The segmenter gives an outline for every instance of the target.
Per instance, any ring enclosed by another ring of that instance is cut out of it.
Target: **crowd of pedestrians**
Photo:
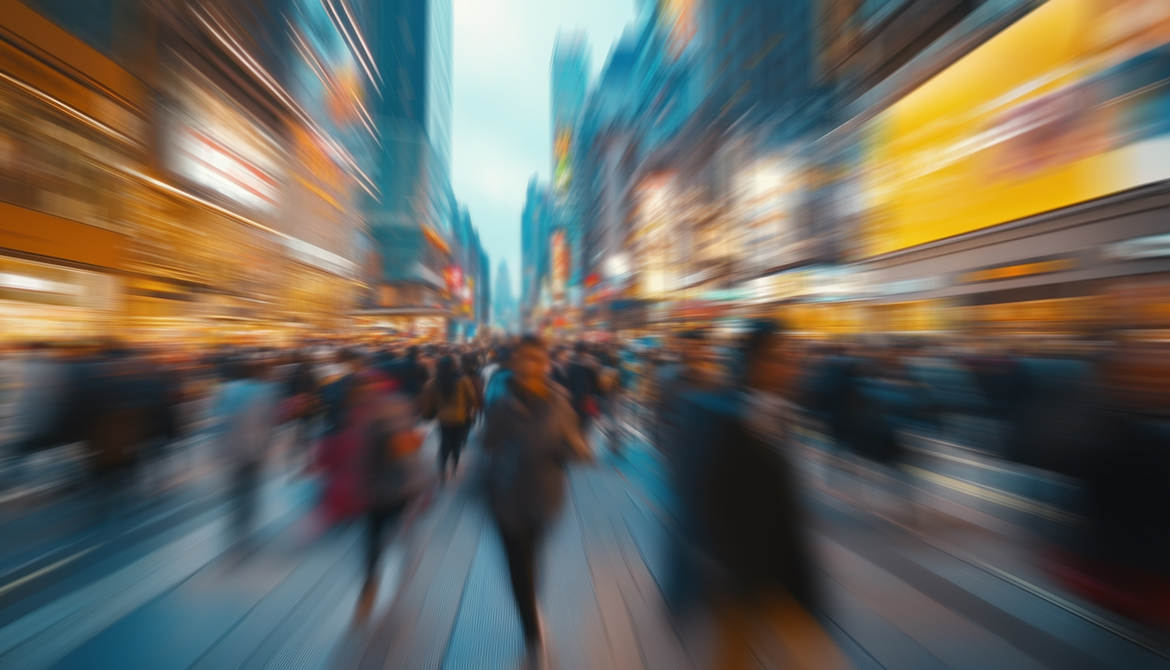
[[[1170,510],[1161,491],[1170,469],[1166,349],[1155,345],[957,346],[920,342],[832,345],[802,341],[765,319],[737,339],[717,338],[702,329],[679,332],[663,346],[572,343],[551,346],[536,336],[467,344],[355,345],[311,341],[293,350],[225,348],[190,356],[113,344],[61,348],[30,346],[4,359],[9,402],[2,480],[10,490],[26,480],[26,460],[66,446],[81,454],[71,488],[92,499],[98,523],[166,485],[150,479],[197,438],[206,438],[219,462],[232,510],[232,546],[245,551],[257,523],[258,492],[277,451],[285,453],[284,467],[320,481],[316,518],[324,528],[355,521],[366,529],[366,573],[357,616],[368,617],[378,592],[379,562],[388,536],[445,484],[460,480],[461,457],[470,441],[478,447],[476,477],[501,539],[530,667],[543,667],[547,644],[536,598],[540,547],[564,504],[570,464],[596,461],[602,443],[620,460],[631,436],[644,438],[671,477],[680,537],[663,588],[673,616],[684,622],[696,611],[711,613],[718,624],[720,667],[748,667],[752,655],[769,654],[785,667],[835,667],[840,662],[816,620],[821,607],[792,455],[801,431],[812,425],[838,455],[898,472],[915,437],[931,436],[1001,461],[1061,474],[1083,483],[1083,496],[1072,504],[1086,520],[1084,532],[1056,546],[1066,577],[1134,616],[1164,617],[1170,602],[1131,597],[1133,584],[1170,585]],[[432,426],[438,437],[433,464],[423,447]]]

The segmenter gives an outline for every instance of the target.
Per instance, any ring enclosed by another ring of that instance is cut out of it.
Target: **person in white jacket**
[[[263,464],[275,435],[277,420],[278,394],[275,385],[265,379],[267,363],[261,359],[238,361],[231,365],[229,379],[221,388],[216,405],[216,436],[220,454],[231,477],[230,496],[233,506],[232,527],[235,546],[242,546],[250,535],[256,514],[257,496]]]

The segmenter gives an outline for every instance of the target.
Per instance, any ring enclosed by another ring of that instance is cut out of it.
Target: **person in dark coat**
[[[565,495],[567,461],[589,458],[588,448],[580,434],[578,422],[567,393],[548,379],[549,357],[543,341],[533,335],[522,338],[513,351],[505,395],[488,406],[482,447],[489,458],[487,489],[489,506],[499,529],[507,557],[513,593],[522,622],[529,667],[543,667],[544,644],[536,606],[536,561],[541,540],[547,527],[559,514]]]
[[[831,668],[843,665],[830,641],[810,613],[818,608],[811,558],[794,470],[783,452],[788,442],[793,408],[788,399],[793,394],[798,371],[783,333],[770,320],[757,322],[743,344],[743,377],[732,392],[700,392],[687,397],[689,411],[677,459],[680,496],[690,501],[683,523],[688,524],[694,548],[718,567],[707,579],[706,599],[720,626],[719,664],[721,668],[749,667],[755,633],[783,639],[787,657],[773,660],[767,667]]]
[[[577,414],[583,435],[587,435],[591,420],[597,411],[600,392],[599,375],[595,364],[584,342],[578,342],[575,348],[574,355],[565,368],[565,382],[571,398],[572,405]]]
[[[1052,529],[1053,544],[1048,568],[1072,590],[1132,619],[1165,630],[1170,630],[1170,497],[1165,494],[1170,475],[1170,353],[1170,349],[1161,343],[1121,342],[1102,364],[1094,407],[1082,403],[1067,410],[1078,414],[1076,442],[1066,435],[1048,448],[1064,447],[1065,453],[1049,455],[1049,462],[1078,480],[1081,495],[1076,508],[1084,520],[1073,528]]]
[[[413,401],[417,403],[430,376],[426,366],[420,360],[420,353],[417,346],[411,346],[407,351],[406,357],[401,361],[396,372],[395,376],[402,392]]]
[[[135,470],[140,456],[140,450],[150,431],[150,387],[144,383],[141,366],[128,350],[116,346],[107,349],[104,355],[83,364],[79,371],[71,403],[78,421],[80,436],[86,443],[90,454],[90,466],[98,497],[97,511],[101,515],[111,514],[133,487]]]
[[[677,344],[680,355],[679,360],[668,360],[656,365],[651,376],[651,394],[655,409],[653,432],[653,440],[659,450],[673,460],[672,454],[683,439],[683,430],[689,419],[691,397],[717,388],[717,384],[704,366],[707,345],[705,334],[699,330],[690,330],[680,333]]]

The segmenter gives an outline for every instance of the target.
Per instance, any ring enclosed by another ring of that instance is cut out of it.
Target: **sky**
[[[591,49],[594,79],[626,24],[634,20],[635,0],[454,0],[452,183],[455,196],[467,206],[492,265],[490,276],[494,282],[499,260],[507,260],[514,295],[518,297],[518,276],[521,265],[520,222],[528,181],[535,172],[547,183],[550,166],[549,73],[553,47],[558,29],[586,31]]]

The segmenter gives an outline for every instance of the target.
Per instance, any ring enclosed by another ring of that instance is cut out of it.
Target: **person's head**
[[[478,373],[480,365],[479,360],[479,355],[476,353],[467,353],[462,356],[462,369],[467,374],[474,374]]]
[[[512,357],[512,348],[508,346],[501,346],[496,351],[495,360],[501,368],[510,368]]]
[[[515,345],[510,361],[510,368],[516,381],[527,388],[543,388],[549,363],[549,357],[547,347],[544,342],[538,335],[523,335]]]
[[[458,373],[458,366],[455,359],[450,356],[443,356],[438,362],[436,372],[436,378],[441,392],[445,395],[451,395],[454,391]]]
[[[788,355],[788,340],[781,325],[770,319],[761,319],[753,323],[743,341],[741,349],[744,368],[744,383],[748,388],[788,396],[791,392],[796,379],[797,370],[792,357]]]
[[[575,354],[579,359],[588,353],[588,345],[583,341],[579,341],[575,344],[574,351],[575,349]]]

